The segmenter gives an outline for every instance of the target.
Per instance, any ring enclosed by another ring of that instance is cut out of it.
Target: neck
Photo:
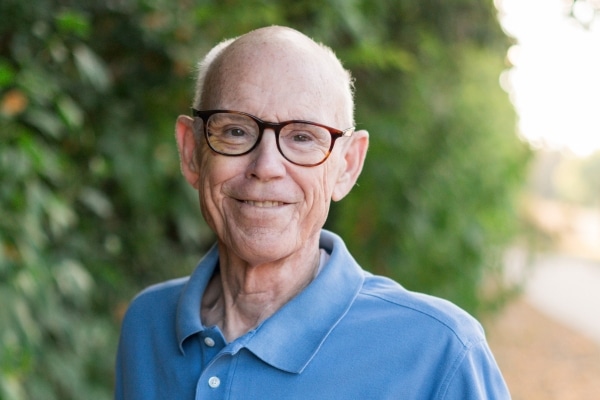
[[[232,341],[259,325],[263,321],[272,315],[307,286],[316,276],[319,265],[320,254],[318,246],[305,255],[288,257],[274,262],[257,265],[250,265],[238,259],[229,257],[227,252],[220,249],[220,271],[211,279],[203,297],[201,311],[203,323],[207,326],[218,325],[228,342]]]

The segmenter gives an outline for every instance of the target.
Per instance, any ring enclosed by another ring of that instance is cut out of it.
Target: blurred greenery
[[[341,234],[364,268],[393,277],[410,289],[441,295],[476,313],[500,301],[509,289],[501,285],[501,253],[518,229],[513,198],[523,179],[529,151],[514,135],[515,115],[498,82],[509,42],[498,26],[492,1],[460,0],[449,2],[438,0],[323,0],[282,1],[268,0],[113,0],[84,2],[69,0],[1,0],[0,9],[0,271],[0,399],[109,399],[112,393],[113,363],[120,318],[130,298],[144,286],[165,279],[188,274],[213,238],[197,211],[197,199],[180,176],[173,136],[174,119],[179,113],[188,113],[192,96],[194,63],[217,41],[274,23],[292,26],[333,47],[357,79],[357,126],[371,131],[372,144],[363,176],[351,196],[333,207],[327,226]]]

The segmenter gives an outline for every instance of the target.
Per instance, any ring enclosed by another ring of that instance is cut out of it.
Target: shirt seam
[[[454,328],[444,321],[431,314],[417,308],[388,299],[379,295],[363,291],[362,294],[366,296],[372,297],[396,306],[411,310],[429,318],[446,327],[461,345],[461,349],[445,373],[437,390],[435,398],[443,400],[446,396],[450,387],[451,383],[456,376],[461,364],[465,359],[467,355],[474,347],[479,345],[485,341],[485,338],[480,336],[475,340],[465,334],[465,337],[461,336]]]
[[[424,311],[406,304],[403,304],[372,293],[362,292],[363,295],[373,297],[402,308],[409,309],[436,321],[440,324],[446,327],[461,344],[464,348],[469,348],[482,340],[480,339],[474,341],[460,335],[454,328],[444,321],[430,313]]]
[[[443,400],[446,396],[451,385],[451,383],[456,377],[460,367],[466,358],[467,354],[476,346],[480,345],[484,340],[480,340],[475,342],[470,342],[470,345],[464,345],[463,351],[459,353],[450,367],[448,372],[440,385],[436,398]]]

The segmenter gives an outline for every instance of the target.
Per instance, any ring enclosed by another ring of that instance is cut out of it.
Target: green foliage
[[[398,78],[386,77],[387,87],[380,102],[374,102],[369,92],[368,104],[358,103],[359,121],[371,131],[372,142],[365,170],[353,194],[339,205],[334,226],[346,234],[349,247],[362,250],[355,255],[361,263],[380,273],[394,277],[410,289],[429,292],[452,300],[472,311],[479,311],[499,299],[480,292],[485,279],[500,282],[501,252],[517,227],[514,208],[514,196],[523,178],[523,167],[529,153],[513,134],[514,119],[505,95],[497,86],[498,73],[502,67],[497,57],[482,49],[466,46],[444,54],[441,48],[437,49],[432,60],[426,55],[424,67]],[[451,73],[448,64],[454,64],[456,68]]]
[[[131,20],[126,10],[77,6],[66,7],[40,2],[39,7],[22,7],[20,2],[3,2],[1,27],[0,74],[2,82],[0,128],[1,135],[0,158],[0,294],[2,300],[0,354],[0,397],[10,399],[90,399],[111,397],[112,369],[120,315],[126,301],[142,286],[172,276],[187,274],[211,235],[199,220],[196,202],[180,179],[177,156],[172,146],[173,116],[188,107],[187,70],[179,71],[178,59],[167,54],[166,43],[177,41],[172,37],[157,38],[156,32]]]
[[[360,262],[369,269],[392,276],[410,288],[439,294],[475,311],[487,296],[478,289],[498,269],[501,251],[515,229],[511,198],[522,177],[527,152],[513,134],[514,116],[506,97],[497,84],[507,43],[497,24],[491,2],[418,0],[400,2],[347,0],[301,1],[252,0],[204,1],[129,0],[101,2],[3,0],[0,4],[0,242],[0,399],[109,399],[112,391],[112,367],[120,317],[133,293],[152,282],[187,274],[213,239],[197,211],[197,199],[181,178],[173,138],[174,118],[181,113],[188,113],[193,87],[191,78],[195,61],[216,42],[264,25],[279,24],[295,27],[333,47],[357,77],[357,119],[360,127],[371,131],[371,148],[364,174],[354,192],[334,208],[328,225],[343,235]]]
[[[506,96],[498,86],[498,77],[503,68],[503,47],[506,43],[488,6],[453,3],[442,6],[457,9],[439,11],[443,18],[423,12],[428,9],[415,8],[412,13],[386,10],[385,14],[397,18],[408,15],[408,21],[394,21],[393,26],[402,26],[411,33],[393,30],[383,33],[393,43],[412,52],[411,67],[389,73],[358,69],[358,81],[369,81],[366,91],[358,87],[358,121],[371,132],[372,143],[366,168],[354,193],[337,208],[334,226],[346,233],[350,247],[361,249],[356,255],[363,265],[369,265],[374,271],[394,277],[410,289],[430,292],[452,300],[472,311],[478,311],[499,299],[482,292],[482,282],[492,280],[497,286],[501,280],[501,252],[516,228],[513,197],[522,179],[528,152],[514,134],[514,115]]]

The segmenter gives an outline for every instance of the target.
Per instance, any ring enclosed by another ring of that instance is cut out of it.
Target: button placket
[[[222,354],[222,353],[214,358],[203,370],[197,382],[196,391],[196,399],[213,399],[222,398],[225,389],[226,390],[230,370],[232,362],[232,357],[228,354]],[[218,347],[216,344],[214,348]]]

